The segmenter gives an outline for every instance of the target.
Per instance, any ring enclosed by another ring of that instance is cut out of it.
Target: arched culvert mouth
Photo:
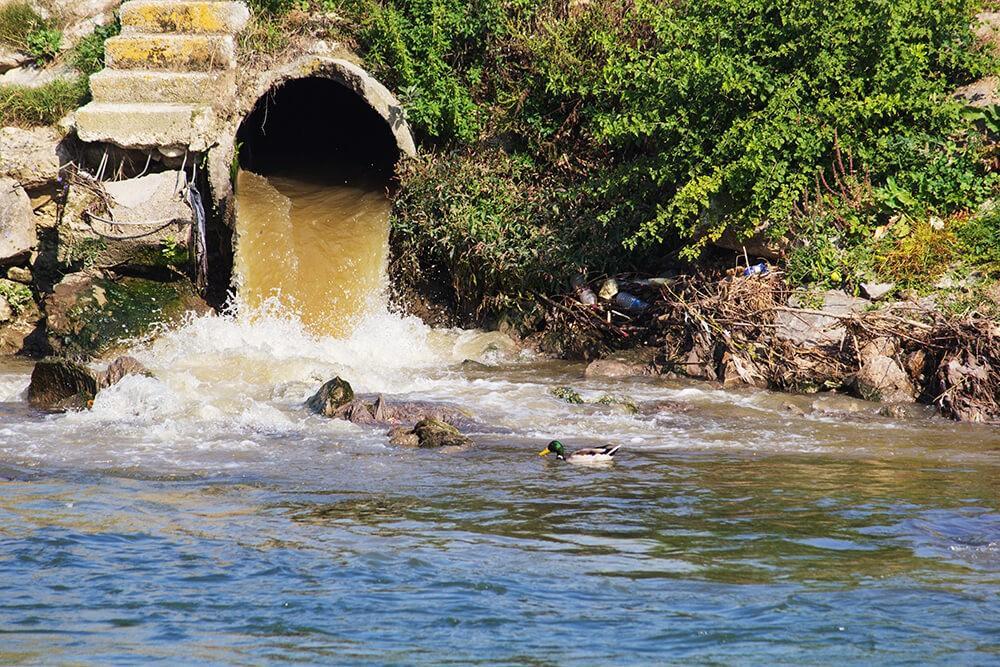
[[[257,101],[256,105],[240,126],[237,136],[240,167],[264,175],[308,171],[327,179],[342,181],[377,178],[389,182],[401,152],[391,127],[366,99],[337,80],[320,76],[311,76],[279,82]]]

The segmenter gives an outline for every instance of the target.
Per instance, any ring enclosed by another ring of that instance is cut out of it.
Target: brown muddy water
[[[168,663],[583,664],[715,663],[746,664],[998,663],[1000,653],[1000,431],[946,422],[917,407],[903,421],[879,417],[874,405],[835,395],[796,397],[677,381],[583,379],[581,364],[545,360],[517,350],[498,333],[434,329],[384,309],[381,289],[386,205],[378,190],[344,186],[327,189],[300,180],[241,176],[241,207],[251,200],[254,220],[239,215],[241,295],[228,315],[200,317],[132,351],[157,377],[130,377],[98,396],[92,411],[53,416],[34,413],[23,400],[31,365],[7,361],[0,368],[0,663]],[[383,431],[310,415],[302,404],[322,382],[339,373],[360,391],[460,404],[492,427],[470,451],[453,454],[391,447]],[[553,436],[574,447],[613,441],[624,445],[616,465],[606,469],[579,469],[534,455]],[[566,404],[549,391],[570,384],[591,401],[606,394],[627,395],[643,408],[638,415],[617,407]]]

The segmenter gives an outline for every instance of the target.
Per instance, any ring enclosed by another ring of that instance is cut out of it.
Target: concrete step
[[[124,104],[92,102],[75,113],[78,137],[84,142],[105,142],[128,148],[181,147],[196,151],[205,151],[210,144],[215,118],[211,108],[204,105],[180,104],[150,104],[146,103]]]
[[[202,72],[216,70],[233,69],[236,65],[236,52],[234,38],[228,35],[158,35],[122,35],[108,39],[105,43],[106,68],[121,70],[157,70]]]
[[[171,103],[190,104],[201,103],[211,105],[226,104],[234,98],[236,91],[235,72],[231,70],[215,72],[167,72],[136,70],[111,70],[105,69],[91,76],[90,85],[94,101],[101,103]]]
[[[241,2],[214,0],[131,0],[121,5],[120,14],[123,34],[147,33],[220,34],[236,34],[245,27],[250,17],[249,9]]]

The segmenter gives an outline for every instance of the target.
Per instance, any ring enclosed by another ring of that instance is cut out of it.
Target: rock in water
[[[139,375],[152,377],[152,374],[146,367],[133,357],[125,356],[115,359],[104,372],[98,375],[98,380],[99,388],[103,389],[115,384],[128,375]]]
[[[420,442],[419,438],[412,429],[400,426],[394,428],[389,431],[390,444],[416,448],[420,446]]]
[[[632,363],[611,359],[600,359],[592,362],[585,368],[584,376],[588,378],[596,377],[617,378],[623,378],[645,375],[647,371],[645,364]]]
[[[859,395],[868,400],[879,401],[887,403],[912,402],[917,394],[907,373],[895,359],[897,351],[895,343],[886,337],[868,342],[858,351],[859,369],[854,380],[855,386]]]
[[[28,399],[30,404],[37,409],[55,412],[88,408],[100,389],[99,379],[96,373],[82,364],[64,359],[51,358],[40,361],[35,365],[28,390]]]
[[[416,423],[412,431],[417,437],[419,447],[424,448],[459,447],[471,445],[472,441],[455,427],[440,420],[429,418]]]
[[[308,399],[307,405],[312,411],[325,416],[332,417],[336,415],[338,409],[354,401],[354,392],[350,384],[338,376],[324,384],[315,395]]]
[[[54,412],[61,412],[88,408],[99,392],[117,383],[129,375],[139,375],[152,376],[152,373],[132,357],[123,356],[115,359],[104,372],[96,372],[80,363],[61,358],[48,358],[37,363],[33,371],[28,391],[29,404],[38,409]]]

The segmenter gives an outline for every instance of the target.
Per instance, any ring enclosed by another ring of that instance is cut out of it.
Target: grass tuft
[[[87,78],[82,76],[72,80],[59,79],[39,87],[13,86],[0,86],[0,125],[26,127],[52,125],[85,102],[89,96]]]
[[[48,27],[44,19],[26,1],[17,1],[0,7],[0,44],[23,51],[28,48],[29,37],[35,32],[43,30]]]

